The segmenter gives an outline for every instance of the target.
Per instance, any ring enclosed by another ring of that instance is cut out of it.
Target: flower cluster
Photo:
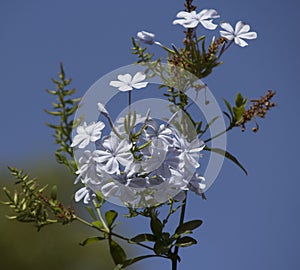
[[[131,207],[143,207],[162,203],[186,190],[190,190],[200,195],[205,187],[204,180],[196,171],[199,166],[198,160],[205,144],[196,137],[191,139],[181,134],[172,122],[177,116],[171,117],[170,122],[165,122],[151,118],[149,111],[145,117],[129,112],[125,117],[117,119],[114,124],[103,104],[98,103],[98,109],[101,115],[107,118],[110,125],[110,134],[102,137],[101,131],[106,125],[101,121],[88,124],[84,123],[77,128],[77,133],[74,137],[72,145],[83,151],[78,161],[78,176],[75,183],[80,181],[85,185],[75,193],[75,201],[83,199],[85,203],[89,202],[96,192],[100,192],[104,199],[117,198],[124,204]],[[132,78],[131,74],[119,75],[119,81],[111,81],[110,86],[118,87],[120,91],[129,91],[133,88],[141,88],[146,87],[147,83],[142,81],[146,76],[139,72]],[[94,150],[84,149],[92,143]]]
[[[219,18],[220,16],[216,10],[212,9],[204,9],[197,14],[195,10],[190,12],[182,11],[178,12],[176,16],[178,18],[172,22],[174,25],[178,24],[188,29],[194,29],[200,24],[206,29],[211,30],[215,30],[218,26],[217,24],[213,23],[213,19]],[[220,26],[223,30],[220,31],[220,36],[225,38],[230,41],[231,41],[240,46],[243,47],[247,46],[248,44],[244,39],[257,39],[257,32],[250,32],[250,26],[242,21],[238,21],[235,26],[235,30],[228,22],[221,22]],[[144,31],[140,31],[136,36],[143,42],[150,45],[155,44],[162,46],[161,43],[154,40],[155,34]]]

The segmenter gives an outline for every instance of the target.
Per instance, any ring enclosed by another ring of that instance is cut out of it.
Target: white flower
[[[137,36],[141,42],[151,45],[154,44],[154,39],[155,35],[152,33],[150,33],[145,31],[141,31],[137,33]]]
[[[101,131],[105,126],[106,125],[102,122],[100,121],[96,123],[95,122],[91,122],[88,126],[86,122],[83,123],[83,125],[77,127],[77,134],[73,139],[73,143],[72,141],[71,147],[75,147],[75,146],[79,145],[78,147],[81,149],[86,147],[90,142],[94,142],[101,138]]]
[[[81,179],[82,182],[85,183],[90,180],[96,181],[96,179],[98,179],[100,175],[100,171],[94,158],[98,156],[96,152],[97,151],[92,152],[88,150],[86,150],[79,159],[78,169],[75,174],[79,174],[79,175],[75,181],[75,184]]]
[[[98,102],[97,104],[99,112],[107,116],[108,114],[109,116],[109,114],[105,107],[102,103]]]
[[[95,153],[99,156],[94,158],[95,161],[102,164],[101,169],[109,174],[119,173],[119,163],[125,167],[129,166],[133,161],[133,156],[130,151],[132,144],[127,142],[127,140],[121,140],[117,137],[115,135],[111,135],[102,142],[100,146],[100,150],[96,150]]]
[[[123,92],[132,90],[133,88],[138,89],[139,89],[143,88],[147,86],[148,82],[142,82],[146,77],[146,75],[140,72],[138,72],[134,75],[133,79],[131,75],[127,73],[128,74],[121,75],[121,74],[117,77],[119,81],[111,81],[109,85],[115,87],[116,87],[121,91]]]
[[[92,197],[95,197],[95,195],[92,190],[86,187],[84,187],[80,189],[75,193],[75,201],[78,202],[83,199],[84,203],[87,204],[90,202]]]
[[[199,195],[203,194],[203,190],[205,189],[206,185],[204,182],[205,182],[205,178],[201,176],[197,173],[195,173],[192,178],[191,178],[188,186],[190,190],[194,192]]]
[[[257,33],[255,32],[249,32],[251,27],[247,24],[241,21],[240,21],[238,22],[237,22],[234,30],[233,28],[228,22],[224,22],[219,25],[226,31],[221,30],[220,33],[221,36],[224,37],[229,40],[234,40],[234,42],[238,45],[242,47],[244,47],[248,45],[249,44],[242,39],[256,39],[257,37]]]
[[[205,146],[203,142],[196,138],[190,142],[187,141],[183,136],[177,135],[176,136],[177,141],[176,143],[176,147],[178,147],[181,153],[179,157],[181,161],[180,168],[190,169],[192,168],[197,169],[200,165],[198,162],[198,160],[201,155],[200,156],[200,151],[202,151]]]
[[[173,21],[173,24],[179,24],[185,27],[186,28],[193,28],[197,27],[198,24],[201,23],[203,27],[207,29],[212,30],[216,29],[217,25],[213,23],[212,24],[212,19],[218,18],[220,17],[216,10],[212,9],[205,9],[203,10],[197,14],[196,11],[189,12],[183,11],[180,12],[175,16],[180,19],[178,19]]]

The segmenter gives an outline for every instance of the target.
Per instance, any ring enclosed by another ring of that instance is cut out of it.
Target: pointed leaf
[[[110,238],[109,241],[109,246],[111,255],[116,265],[121,264],[126,261],[126,254],[122,247],[116,242]]]
[[[51,195],[50,195],[52,200],[55,201],[56,201],[57,197],[57,187],[58,186],[54,185],[51,190]]]
[[[105,213],[105,218],[107,222],[108,227],[111,227],[118,215],[118,213],[117,212],[113,210],[110,210]]]
[[[162,232],[163,226],[161,222],[158,218],[158,217],[154,215],[155,216],[151,216],[151,224],[150,222],[151,229],[153,233],[156,237],[159,237],[160,236]]]
[[[180,235],[192,232],[192,230],[196,229],[197,228],[203,224],[202,220],[193,220],[184,223],[177,227],[175,234]]]
[[[100,241],[105,239],[105,237],[91,237],[86,239],[80,243],[78,243],[82,246],[88,245],[89,244]]]
[[[130,239],[130,242],[136,243],[145,242],[155,242],[155,238],[154,235],[150,234],[146,234],[146,233],[144,234],[140,234]]]
[[[236,97],[235,103],[236,107],[239,107],[243,105],[244,100],[242,95],[240,94],[242,93],[238,93]]]
[[[145,259],[155,257],[159,257],[156,255],[149,254],[151,255],[146,255],[137,257],[135,258],[129,259],[125,261],[121,264],[119,264],[112,270],[119,270],[123,269],[128,266],[132,264],[142,260]]]
[[[193,244],[197,244],[197,241],[193,238],[188,236],[184,236],[186,237],[179,238],[176,242],[175,246],[183,247],[187,247],[193,245]]]
[[[225,99],[223,99],[224,102],[227,108],[230,113],[230,114],[233,118],[233,111],[231,106],[229,102]]]
[[[248,174],[247,170],[243,167],[243,166],[233,155],[226,151],[222,149],[216,148],[210,148],[206,146],[205,147],[204,149],[210,151],[217,153],[224,156],[229,159],[242,169],[247,176]]]

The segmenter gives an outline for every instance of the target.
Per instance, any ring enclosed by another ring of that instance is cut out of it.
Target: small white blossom
[[[83,202],[86,204],[88,204],[95,195],[92,190],[86,187],[84,187],[80,189],[75,193],[75,201],[78,202],[83,199]]]
[[[132,90],[133,88],[138,89],[139,89],[143,88],[147,86],[148,82],[141,82],[146,79],[146,75],[140,72],[138,72],[132,77],[129,73],[122,75],[121,74],[117,77],[119,81],[111,81],[109,85],[115,87],[117,87],[120,91],[124,92]]]
[[[120,140],[117,136],[111,135],[104,140],[100,145],[100,149],[94,152],[99,156],[94,158],[95,161],[102,164],[101,169],[109,174],[119,173],[119,163],[125,167],[129,166],[133,161],[133,156],[130,151],[132,144],[128,142],[124,139],[125,140]]]
[[[77,127],[77,134],[73,139],[73,143],[72,141],[71,147],[75,147],[75,146],[79,145],[78,147],[81,149],[85,148],[90,142],[94,142],[101,138],[101,131],[105,126],[106,125],[102,122],[100,121],[96,123],[95,122],[91,122],[88,126],[86,122],[83,123],[83,125]]]
[[[197,27],[199,23],[205,28],[211,30],[217,29],[217,25],[212,22],[212,19],[218,18],[220,17],[216,10],[212,9],[205,9],[203,10],[197,14],[196,11],[189,12],[183,11],[180,12],[175,16],[180,19],[178,19],[173,21],[173,24],[179,24],[186,28],[193,28]]]
[[[241,21],[240,21],[238,22],[237,22],[234,30],[233,28],[228,22],[224,22],[219,25],[225,30],[221,30],[220,33],[221,36],[224,37],[229,40],[234,40],[235,43],[240,46],[244,47],[248,45],[248,43],[242,39],[256,39],[257,37],[257,33],[255,32],[249,32],[251,27],[247,24]]]
[[[201,176],[197,173],[195,173],[191,179],[190,179],[188,187],[189,187],[189,189],[199,195],[203,194],[203,192],[206,186],[205,182],[205,178]]]
[[[145,31],[141,31],[137,33],[137,36],[140,41],[146,44],[152,45],[155,44],[161,46],[162,46],[162,44],[154,39],[155,38],[155,34]]]
[[[109,115],[109,114],[105,107],[102,103],[98,102],[97,104],[98,108],[98,111],[103,114],[105,115]]]
[[[137,36],[141,42],[151,45],[154,44],[154,39],[155,35],[152,33],[144,31],[141,31],[137,33]]]

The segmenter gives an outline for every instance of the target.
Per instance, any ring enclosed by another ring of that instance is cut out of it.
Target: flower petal
[[[255,32],[247,32],[249,33],[244,33],[239,35],[239,38],[250,39],[256,39],[257,37],[257,33]]]
[[[208,29],[209,30],[215,30],[217,28],[217,24],[212,23],[212,20],[201,20],[200,22],[204,28]]]
[[[124,84],[124,82],[118,81],[112,81],[108,84],[111,86],[115,87],[119,88],[117,87],[122,87]]]
[[[123,92],[129,91],[133,89],[131,86],[127,85],[124,85],[118,88],[118,89]]]
[[[234,40],[236,44],[242,47],[244,47],[248,45],[249,44],[242,39],[238,37],[234,37],[236,38]]]
[[[122,74],[118,75],[117,79],[118,77],[118,81],[119,79],[122,83],[123,82],[127,84],[130,84],[132,79],[132,76],[128,73],[123,75]]]
[[[202,19],[200,20],[210,19],[217,18],[221,17],[220,16],[216,10],[212,9],[208,9],[203,10],[197,15],[202,17],[199,17]],[[204,11],[206,12],[203,12]]]
[[[224,22],[220,23],[221,28],[222,28],[228,32],[232,34],[234,34],[234,30],[232,26],[227,22]]]
[[[137,72],[132,79],[131,82],[132,85],[140,82],[144,80],[145,80],[146,76],[145,74],[141,72]]]
[[[88,190],[86,187],[84,187],[80,189],[75,193],[75,201],[78,202],[84,198],[89,191]]]
[[[242,21],[240,21],[236,23],[235,29],[235,33],[237,36],[242,33],[248,32],[250,30],[250,26]]]
[[[179,18],[190,18],[191,17],[191,13],[184,11],[180,11],[182,12],[177,13],[176,17]]]
[[[220,33],[221,36],[227,38],[225,39],[230,40],[234,39],[234,35],[226,31],[221,30]]]
[[[132,84],[132,87],[136,89],[138,89],[145,88],[148,84],[148,82],[142,82],[138,83]]]

